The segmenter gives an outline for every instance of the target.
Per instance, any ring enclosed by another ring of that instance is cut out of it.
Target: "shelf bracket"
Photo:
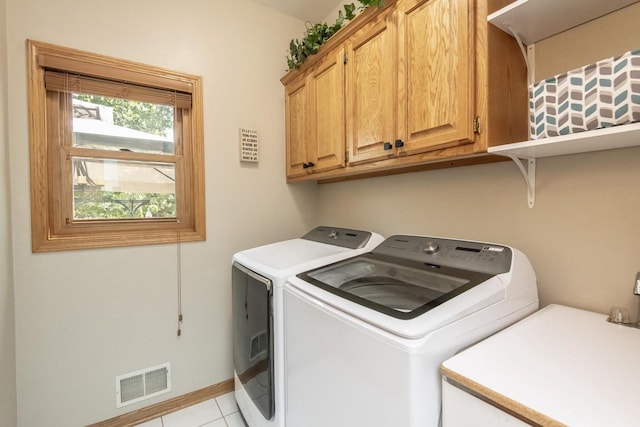
[[[527,188],[528,208],[533,208],[535,203],[536,165],[536,158],[519,157],[511,154],[499,154],[510,158],[516,165],[520,171],[525,181]]]
[[[506,27],[511,35],[516,40],[519,47],[527,68],[528,78],[529,84],[533,83],[533,65],[531,62],[530,56],[527,52],[527,45],[524,44],[519,34],[514,28],[507,24]]]

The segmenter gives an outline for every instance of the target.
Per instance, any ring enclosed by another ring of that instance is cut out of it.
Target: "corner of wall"
[[[8,108],[7,51],[6,0],[0,0],[0,20],[3,24],[0,34],[0,195],[0,382],[3,386],[0,390],[0,410],[3,425],[17,425],[16,377],[15,362],[15,319],[13,281],[13,270],[10,217],[10,205],[8,145]]]

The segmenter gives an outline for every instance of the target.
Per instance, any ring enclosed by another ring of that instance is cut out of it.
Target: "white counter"
[[[596,426],[640,426],[638,406],[640,399],[640,330],[606,322],[607,316],[557,305],[551,305],[444,362],[440,370],[449,382],[469,391],[483,400],[499,407],[523,421],[543,425]]]

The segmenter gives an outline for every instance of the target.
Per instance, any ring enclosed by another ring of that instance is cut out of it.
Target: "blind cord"
[[[177,232],[177,280],[178,302],[178,321],[177,336],[180,337],[181,335],[181,328],[183,319],[182,310],[182,274],[181,269],[182,265],[181,258],[181,241],[180,230],[178,227]],[[175,122],[177,103],[177,94],[175,90],[173,92],[173,101],[174,103],[173,108],[174,120]],[[176,146],[174,142],[174,155],[177,154],[176,150]],[[175,134],[175,126],[174,129],[174,141],[176,141]],[[178,217],[177,222],[179,226],[180,220]]]
[[[181,335],[181,327],[183,319],[182,310],[182,293],[181,254],[181,248],[180,231],[177,234],[177,280],[178,302],[178,321],[177,336],[180,337]]]

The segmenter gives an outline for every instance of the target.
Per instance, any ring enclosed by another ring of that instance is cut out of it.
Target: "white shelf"
[[[638,2],[638,0],[593,0],[589,1],[581,0],[518,0],[488,16],[489,22],[509,34],[517,33],[522,42],[526,45],[533,44],[541,40],[622,8]]]
[[[629,147],[640,146],[640,123],[629,124],[559,136],[497,146],[488,148],[489,154],[499,154],[513,156],[520,158],[539,158],[581,153]]]
[[[522,45],[530,46],[539,41],[638,2],[639,0],[518,0],[488,16],[488,21],[517,40],[522,50],[528,68],[531,74],[532,67],[529,62],[529,55]],[[488,153],[506,156],[513,160],[522,173],[527,189],[528,206],[532,208],[535,202],[535,183],[536,159],[540,158],[621,148],[640,146],[640,122],[608,128],[522,142],[492,147],[488,148]],[[530,74],[529,81],[534,77]]]
[[[640,146],[640,122],[566,135],[497,146],[488,148],[488,153],[505,156],[512,159],[521,172],[527,187],[528,206],[532,209],[535,203],[536,159],[540,158],[582,153]]]

